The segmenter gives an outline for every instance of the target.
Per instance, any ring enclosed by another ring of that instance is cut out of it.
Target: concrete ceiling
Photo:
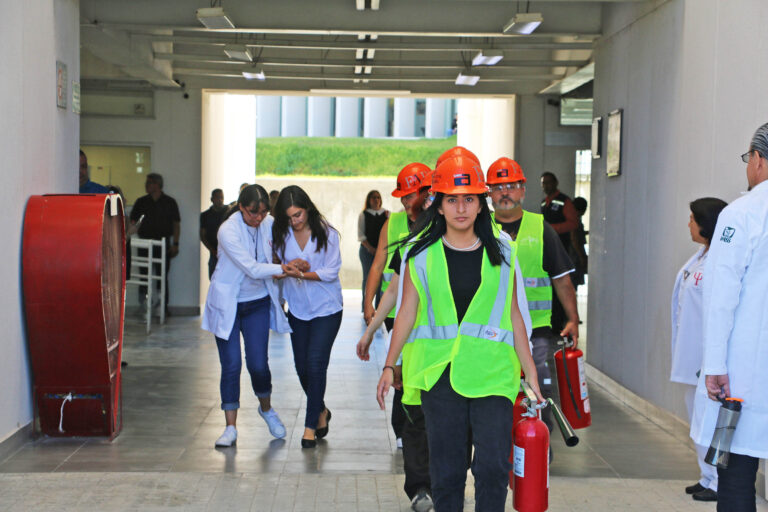
[[[362,94],[450,95],[497,96],[538,93],[578,71],[591,61],[593,41],[600,36],[603,1],[414,0],[81,0],[81,80],[84,88],[133,89],[171,87],[235,89],[302,94],[324,90],[354,90]],[[532,35],[505,35],[501,27],[518,12],[541,12],[544,22]],[[196,9],[221,5],[236,28],[215,31],[204,27],[196,18]],[[501,50],[504,58],[496,66],[471,66],[472,58],[481,50]],[[226,57],[224,46],[234,44],[247,46],[254,62],[242,62]],[[459,72],[481,77],[476,86],[459,86],[454,83]],[[265,81],[246,80],[241,72],[264,69]]]

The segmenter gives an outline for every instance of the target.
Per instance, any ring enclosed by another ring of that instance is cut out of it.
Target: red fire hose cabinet
[[[122,201],[118,195],[93,194],[89,195],[54,195],[32,196],[27,204],[23,233],[22,275],[27,334],[33,375],[33,398],[40,431],[50,436],[106,436],[113,439],[121,430],[121,359],[125,288],[125,232]]]

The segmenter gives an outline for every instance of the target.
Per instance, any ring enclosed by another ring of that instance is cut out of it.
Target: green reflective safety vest
[[[406,212],[398,212],[390,214],[387,231],[387,243],[390,245],[408,235],[409,231],[408,226],[408,218]],[[382,294],[386,291],[394,275],[394,271],[389,268],[393,255],[396,249],[392,247],[387,247],[387,257],[384,269],[382,274],[381,289]],[[388,318],[395,318],[395,307],[388,313]]]
[[[480,286],[475,294],[461,323],[459,323],[451,289],[443,244],[438,241],[408,261],[410,277],[420,297],[415,324],[403,349],[403,403],[413,405],[421,404],[421,390],[431,390],[449,363],[451,385],[455,391],[465,397],[504,396],[514,402],[520,386],[520,365],[514,349],[513,327],[511,320],[511,295],[513,288],[514,273],[507,262],[497,267],[491,264],[484,249]],[[502,240],[506,261],[512,263],[515,257],[515,246],[507,240]]]
[[[524,283],[526,296],[533,329],[551,326],[552,300],[552,288],[550,276],[543,268],[543,238],[544,222],[543,215],[524,211],[515,242],[517,249],[517,256]],[[501,223],[495,222],[494,226],[501,230]]]

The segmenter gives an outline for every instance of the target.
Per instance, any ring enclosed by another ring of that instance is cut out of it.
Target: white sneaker
[[[237,431],[235,427],[229,424],[225,429],[222,435],[216,440],[215,445],[217,447],[230,447],[236,444],[237,436]]]
[[[420,489],[414,497],[411,503],[411,509],[416,512],[428,512],[434,510],[433,506],[433,502],[431,496],[428,491],[424,489]]]
[[[397,449],[402,449],[403,447],[403,442],[401,437],[397,437],[399,438],[396,438],[396,445]]]
[[[258,414],[264,419],[268,426],[271,434],[274,438],[281,439],[286,436],[286,430],[276,411],[272,407],[268,412],[263,412],[261,406],[258,406]]]

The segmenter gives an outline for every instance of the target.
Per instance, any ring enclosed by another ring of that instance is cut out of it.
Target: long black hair
[[[269,198],[265,189],[261,186],[257,184],[249,185],[241,189],[237,202],[230,208],[225,217],[225,219],[230,217],[235,213],[239,211],[239,207],[250,208],[255,203],[257,210],[261,210],[260,206],[264,205],[268,210],[269,206]]]
[[[711,197],[707,197],[697,199],[691,202],[689,206],[695,222],[699,227],[699,234],[706,239],[708,245],[711,242],[720,212],[727,206],[726,202],[720,199]]]
[[[275,204],[273,215],[275,219],[272,229],[274,257],[280,261],[284,260],[285,242],[290,226],[290,220],[286,210],[291,207],[302,208],[307,212],[307,222],[310,227],[312,237],[316,242],[316,253],[325,250],[327,246],[329,229],[333,229],[324,217],[318,210],[307,194],[300,186],[291,185],[282,189]]]
[[[445,217],[438,211],[446,194],[438,192],[429,208],[421,214],[414,226],[407,236],[390,244],[390,247],[395,246],[401,248],[406,245],[410,246],[407,259],[414,257],[434,243],[438,242],[446,232],[446,224]],[[477,194],[476,196],[480,204],[480,209],[474,224],[474,230],[486,252],[492,265],[497,266],[503,262],[508,263],[503,255],[501,243],[494,233],[492,217],[486,200],[487,194]]]

